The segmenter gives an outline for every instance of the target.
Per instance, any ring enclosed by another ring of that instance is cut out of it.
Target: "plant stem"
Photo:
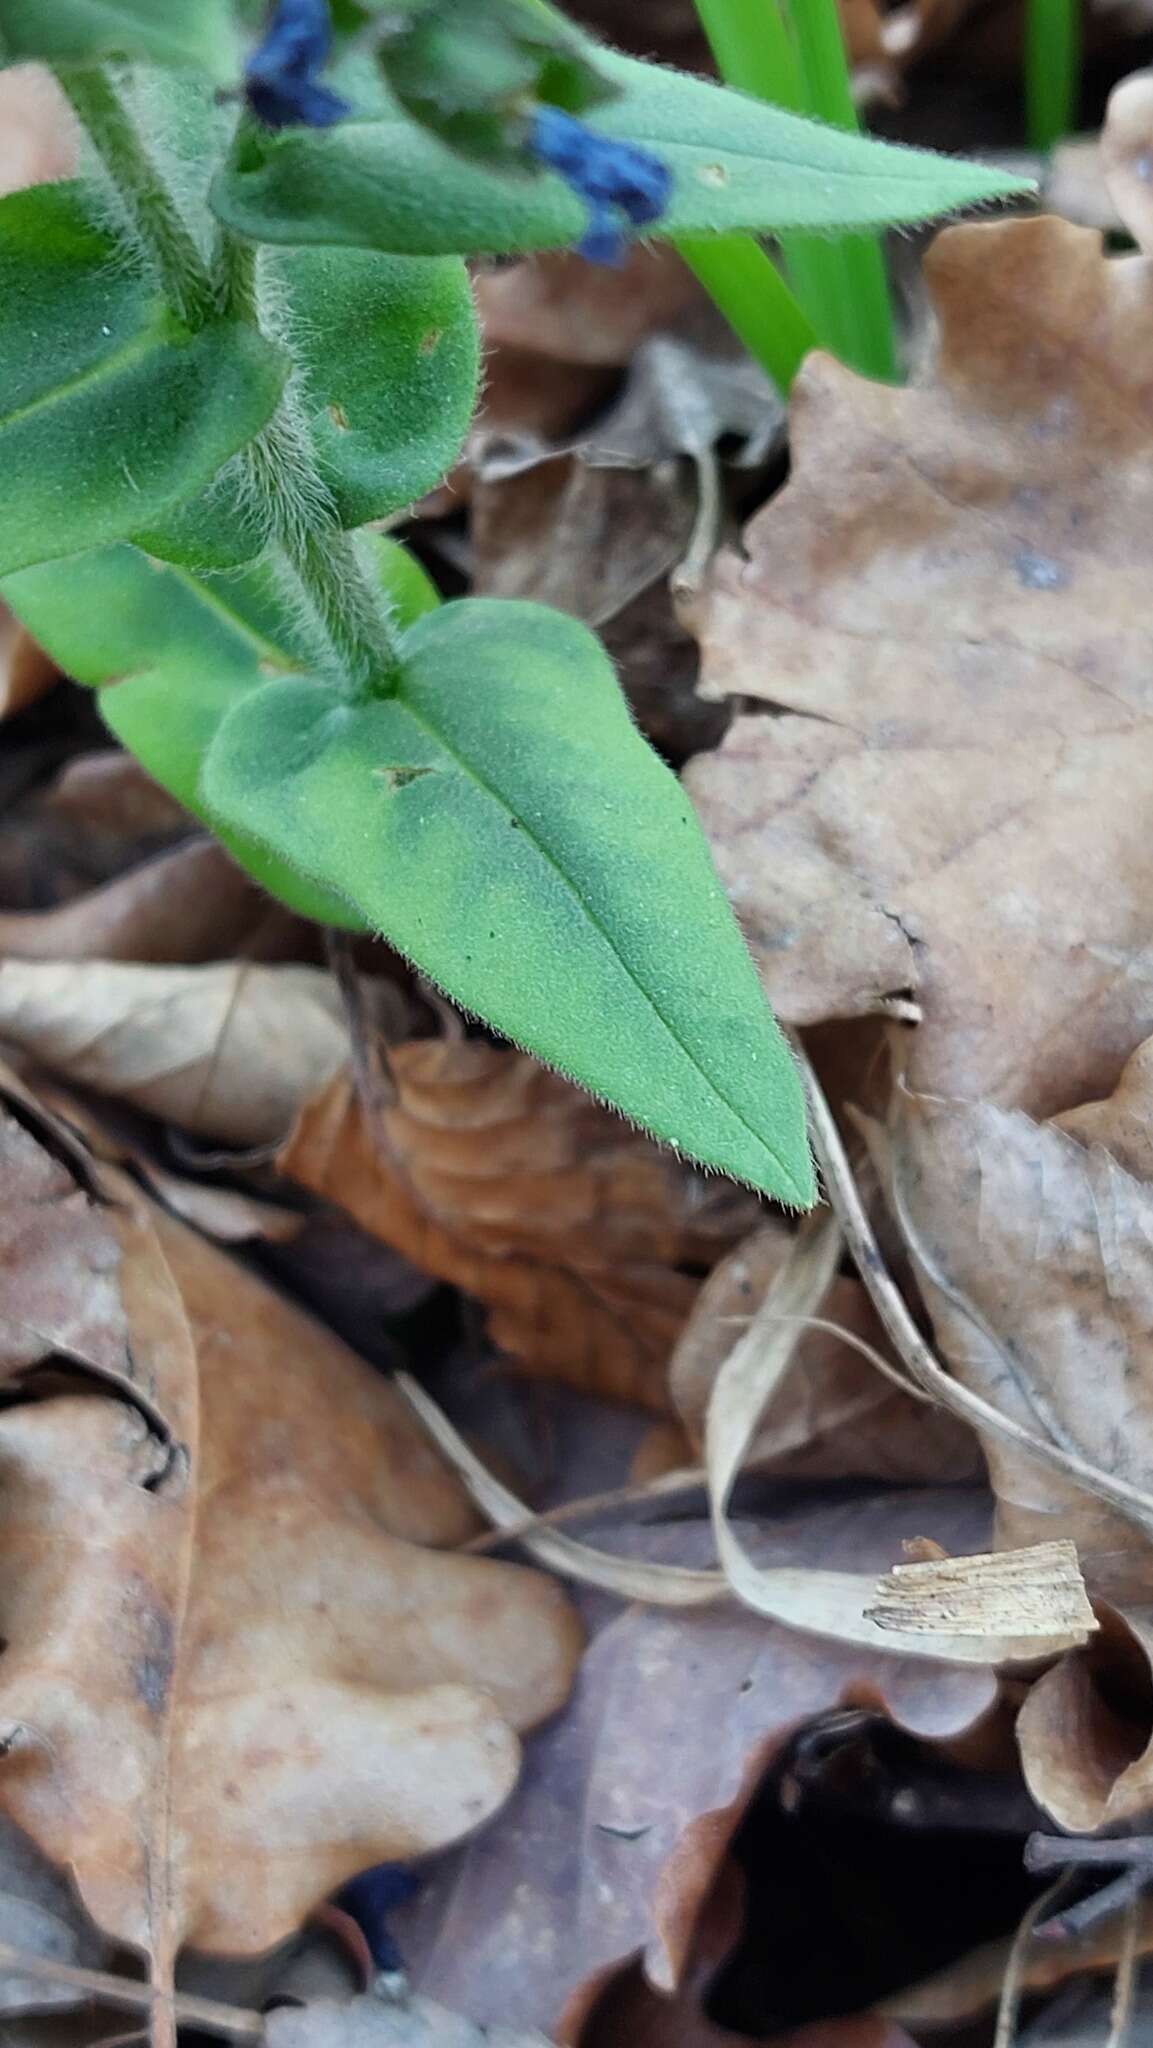
[[[1025,19],[1025,90],[1027,125],[1030,142],[1036,150],[1047,152],[1075,126],[1080,86],[1081,30],[1080,0],[1027,0]]]
[[[186,327],[194,331],[205,325],[215,312],[212,284],[206,265],[172,195],[139,136],[131,114],[110,78],[101,69],[59,68],[58,81],[92,141],[125,208],[135,234],[155,264],[165,299]]]
[[[760,244],[750,235],[736,233],[716,236],[679,236],[674,243],[681,256],[716,303],[730,326],[786,396],[804,356],[818,341],[809,320]]]
[[[883,247],[878,235],[843,235],[836,242],[842,282],[840,301],[844,314],[842,341],[847,360],[855,367],[881,380],[897,381],[898,355]],[[808,111],[819,118],[856,134],[860,131],[837,0],[792,0],[791,16]]]
[[[341,528],[321,475],[300,394],[291,384],[274,417],[242,452],[250,490],[286,572],[318,628],[321,656],[335,661],[353,701],[387,693],[396,684],[398,636],[384,595],[362,566],[354,541]],[[185,224],[159,165],[148,151],[110,77],[95,69],[59,72],[61,83],[126,207],[133,229],[154,260],[168,305],[191,330],[221,316],[261,327],[256,249],[223,229],[218,236],[210,270]]]
[[[291,388],[277,415],[245,451],[254,498],[265,508],[281,562],[315,620],[346,679],[352,702],[390,694],[397,681],[399,636],[384,595],[362,565],[354,539],[341,529],[318,471],[307,423],[297,413]]]

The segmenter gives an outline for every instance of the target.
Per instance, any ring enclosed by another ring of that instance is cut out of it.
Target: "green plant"
[[[1030,142],[1040,151],[1048,151],[1075,126],[1080,92],[1081,42],[1081,0],[1026,0],[1024,57],[1026,117]]]
[[[697,11],[722,75],[730,85],[797,113],[811,116],[856,134],[859,130],[836,0],[696,0]],[[897,351],[883,250],[876,235],[816,236],[791,233],[780,238],[790,282],[818,340],[857,369],[886,381],[897,378]],[[755,349],[767,370],[787,391],[780,360]]]
[[[597,47],[538,0],[336,0],[334,58],[323,0],[280,0],[269,23],[245,0],[0,0],[0,57],[53,62],[92,145],[88,176],[0,200],[1,588],[9,604],[71,673],[97,690],[106,722],[155,776],[212,826],[269,891],[308,916],[385,935],[459,1002],[674,1145],[798,1205],[814,1198],[799,1086],[682,789],[635,732],[605,653],[585,628],[542,607],[473,599],[443,605],[402,547],[371,532],[436,482],[455,459],[475,402],[479,345],[462,255],[582,245],[603,258],[649,227],[699,243],[740,230],[812,230],[914,220],[1007,190],[1013,182],[976,166],[882,146]],[[244,78],[249,108],[229,105]]]

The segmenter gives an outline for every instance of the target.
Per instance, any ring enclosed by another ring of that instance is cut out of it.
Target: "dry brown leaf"
[[[345,1208],[360,1224],[428,1270],[485,1303],[492,1339],[520,1366],[601,1394],[663,1408],[668,1354],[698,1289],[690,1270],[706,1268],[748,1227],[757,1205],[741,1190],[688,1168],[567,1083],[518,1052],[473,1041],[415,1042],[392,1049],[390,1061],[398,1099],[372,1128],[347,1076],[339,1076],[304,1109],[278,1163],[284,1173]]]
[[[1079,1834],[1118,1828],[1147,1815],[1153,1800],[1153,1720],[1149,1708],[1153,1644],[1153,1604],[1121,1613],[1106,1609],[1102,1635],[1092,1648],[1063,1658],[1033,1686],[1018,1719],[1018,1738],[1023,1770],[1034,1798],[1062,1828]]]
[[[82,1086],[92,1087],[190,1131],[237,1149],[279,1142],[302,1103],[324,1086],[348,1057],[349,1040],[339,992],[332,978],[319,969],[228,961],[189,967],[139,965],[107,960],[60,962],[8,959],[0,963],[0,1038]]]
[[[1063,1573],[1056,1575],[1038,1549],[1000,1561],[1001,1577],[980,1612],[939,1603],[934,1615],[922,1608],[911,1625],[902,1629],[893,1613],[880,1620],[876,1578],[867,1573],[764,1569],[753,1560],[731,1517],[730,1497],[762,1415],[791,1364],[804,1322],[825,1296],[842,1250],[839,1226],[826,1212],[806,1220],[767,1295],[721,1365],[710,1396],[705,1428],[705,1455],[712,1522],[720,1564],[736,1597],[770,1619],[842,1641],[913,1655],[929,1653],[959,1661],[998,1663],[1054,1653],[1086,1639],[1096,1625],[1073,1554],[1065,1556]],[[961,1567],[973,1573],[972,1559]]]
[[[18,622],[0,610],[0,721],[34,705],[59,679],[59,669]]]
[[[915,1400],[886,1379],[839,1333],[846,1332],[875,1351],[888,1352],[883,1332],[858,1279],[836,1275],[817,1311],[826,1326],[801,1331],[795,1356],[750,1449],[745,1467],[788,1478],[875,1478],[894,1483],[957,1483],[978,1478],[984,1468],[972,1431],[942,1411]],[[675,1348],[669,1367],[670,1394],[694,1450],[700,1450],[708,1398],[721,1365],[779,1272],[794,1240],[784,1225],[772,1221],[731,1251],[706,1281]],[[689,1457],[668,1457],[664,1464],[692,1462]]]
[[[265,2029],[266,2048],[549,2048],[549,2043],[537,2032],[495,2024],[484,2028],[427,1998],[404,1995],[393,1998],[378,1993],[343,2003],[332,1999],[318,2000],[297,2008],[281,2006],[270,2014]]]
[[[724,556],[702,615],[707,690],[763,700],[685,777],[771,995],[792,1022],[890,1012],[894,993],[914,991],[925,1020],[906,1048],[910,1084],[921,1091],[1021,1106],[1044,1116],[1103,1093],[1153,1021],[1147,905],[1153,892],[1153,731],[1149,717],[1148,535],[1153,506],[1153,267],[1145,257],[1104,260],[1097,237],[1053,218],[948,229],[929,252],[928,275],[943,327],[937,366],[926,388],[898,390],[866,383],[822,356],[808,359],[794,406],[794,466],[789,484],[746,530],[747,560]]]
[[[628,365],[640,343],[657,329],[669,326],[688,308],[700,303],[701,290],[675,250],[634,244],[619,269],[595,269],[573,253],[548,253],[479,276],[475,294],[488,348],[495,350],[510,348],[544,357],[556,363],[618,368]]]
[[[531,1572],[418,1547],[459,1540],[471,1519],[459,1489],[379,1377],[255,1276],[146,1203],[131,1183],[103,1168],[89,1227],[105,1227],[104,1266],[120,1318],[125,1374],[158,1418],[151,1433],[137,1405],[71,1390],[7,1409],[0,1420],[0,1628],[7,1643],[0,1680],[1,1804],[56,1863],[73,1867],[83,1901],[101,1927],[148,1952],[162,1983],[182,1942],[244,1954],[270,1947],[343,1878],[377,1860],[406,1858],[459,1837],[498,1806],[517,1776],[516,1727],[529,1726],[564,1700],[577,1651],[576,1626],[555,1585]],[[5,1206],[22,1204],[22,1188],[6,1181]],[[57,1350],[49,1328],[40,1339],[46,1362]],[[43,1200],[34,1181],[23,1203]]]
[[[697,511],[676,466],[666,461],[654,468],[590,466],[577,451],[567,449],[508,459],[478,458],[472,498],[472,531],[475,555],[475,586],[480,594],[546,602],[599,627],[672,570],[687,549]]]
[[[194,965],[224,958],[251,936],[269,913],[269,901],[215,842],[195,838],[132,868],[99,888],[48,911],[0,913],[0,955],[17,959],[127,961],[156,965],[171,964]]]
[[[97,1968],[106,1967],[112,1948],[83,1912],[68,1881],[48,1863],[27,1836],[0,1815],[0,1928],[5,1942],[46,1961]],[[0,2015],[68,2009],[79,2003],[75,1992],[57,1981],[0,1973]]]
[[[1153,1183],[1153,1038],[1141,1043],[1126,1064],[1112,1094],[1098,1101],[1084,1104],[1053,1121],[1084,1148],[1101,1147],[1127,1174],[1140,1181]]]
[[[80,754],[67,762],[42,798],[45,808],[82,825],[85,830],[107,834],[132,845],[188,833],[197,823],[167,790],[155,782],[133,755],[109,746]]]
[[[75,171],[78,150],[76,124],[66,99],[50,72],[40,65],[23,64],[6,68],[0,78],[0,195],[37,183],[68,177]]]
[[[1091,1589],[1116,1598],[1149,1597],[1149,1537],[1153,1529],[1153,1380],[1148,1369],[1148,1332],[1153,1314],[1153,1188],[1135,1180],[1100,1147],[1084,1148],[1057,1126],[985,1104],[951,1103],[900,1093],[886,1158],[889,1194],[942,1348],[956,1377],[1003,1412],[1149,1495],[1149,1509],[1129,1520],[991,1434],[984,1440],[998,1503],[998,1536],[1009,1545],[1071,1535],[1076,1541]]]
[[[1146,256],[1153,252],[1153,70],[1138,71],[1115,87],[1110,97],[1099,146],[1100,167],[1111,200],[1125,228]]]
[[[776,1751],[800,1722],[837,1705],[866,1707],[929,1739],[954,1740],[990,1711],[997,1686],[990,1672],[898,1658],[801,1637],[734,1606],[692,1613],[633,1608],[611,1620],[587,1651],[580,1686],[567,1713],[538,1739],[517,1793],[491,1830],[435,1867],[418,1897],[395,1915],[392,1922],[414,1980],[424,1993],[488,2019],[535,2025],[569,2039],[557,2016],[583,2008],[581,1990],[607,1968],[644,1949],[650,1981],[667,1990],[681,1982],[701,1913],[748,1801]],[[951,1488],[849,1498],[795,1497],[753,1538],[761,1565],[881,1571],[911,1527],[932,1526],[957,1550],[979,1548],[988,1534],[984,1495]],[[690,1570],[711,1554],[706,1526],[682,1523],[635,1533],[637,1542]]]

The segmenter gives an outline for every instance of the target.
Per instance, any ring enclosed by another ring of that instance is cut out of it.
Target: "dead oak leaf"
[[[398,1100],[382,1110],[378,1125],[366,1116],[350,1078],[341,1074],[302,1113],[278,1161],[282,1172],[345,1208],[361,1225],[429,1271],[485,1303],[492,1338],[519,1366],[595,1393],[664,1408],[668,1353],[698,1289],[697,1272],[712,1265],[757,1213],[755,1201],[733,1185],[698,1174],[529,1057],[510,1049],[452,1039],[413,1042],[391,1049],[390,1065]]]
[[[472,1521],[458,1488],[380,1377],[253,1275],[148,1204],[129,1180],[101,1168],[91,1223],[131,1214],[136,1243],[109,1234],[106,1248],[136,1379],[151,1389],[157,1424],[123,1400],[71,1389],[7,1408],[0,1420],[0,1745],[0,1806],[56,1864],[73,1868],[83,1902],[101,1928],[147,1952],[162,1983],[182,1943],[241,1954],[265,1950],[292,1930],[312,1905],[360,1867],[445,1846],[492,1813],[517,1777],[516,1735],[564,1700],[577,1650],[576,1626],[557,1587],[536,1573],[421,1547],[460,1540]],[[4,1182],[4,1205],[22,1200],[22,1186]]]
[[[1153,956],[1147,911],[1153,891],[1153,638],[1148,601],[1153,515],[1153,262],[1139,256],[1106,261],[1094,233],[1048,218],[950,229],[936,240],[926,266],[942,329],[936,367],[925,387],[899,390],[867,383],[824,357],[809,358],[795,400],[792,480],[746,530],[747,558],[722,557],[701,618],[707,693],[761,701],[735,721],[720,750],[691,764],[686,779],[772,998],[790,1022],[887,1012],[895,992],[915,992],[925,1019],[908,1048],[908,1081],[918,1090],[1055,1112],[1108,1090],[1132,1047],[1153,1028]]]
[[[215,960],[199,966],[145,965],[117,959],[52,960],[8,958],[0,962],[0,1038],[81,1086],[97,1089],[194,1133],[239,1149],[280,1142],[301,1103],[326,1082],[348,1056],[348,1030],[337,984],[323,970],[305,966],[264,966],[241,960]]]
[[[1153,1187],[1136,1180],[1100,1146],[1084,1147],[1058,1127],[991,1105],[940,1101],[899,1092],[883,1165],[892,1208],[933,1322],[934,1334],[954,1376],[1012,1420],[1153,1498],[1153,1382],[1147,1335],[1153,1323]],[[1005,1547],[1070,1536],[1076,1543],[1090,1589],[1113,1598],[1145,1600],[1149,1594],[1153,1508],[1131,1519],[991,1431],[983,1441],[998,1502],[998,1537]]]

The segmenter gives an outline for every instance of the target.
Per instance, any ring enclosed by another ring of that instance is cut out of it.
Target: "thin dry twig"
[[[626,1508],[643,1506],[652,1501],[699,1490],[705,1486],[707,1475],[702,1467],[690,1467],[655,1476],[651,1479],[586,1496],[528,1515],[518,1524],[496,1527],[466,1541],[458,1547],[467,1554],[484,1554],[511,1542],[522,1540],[540,1530],[559,1527]]]
[[[1030,1905],[1020,1922],[1009,1949],[1000,1995],[995,2033],[992,2048],[1011,2048],[1014,2040],[1022,1995],[1025,1987],[1025,1967],[1030,1943],[1036,1926],[1047,1914],[1068,1881],[1062,1876]]]
[[[1139,1974],[1138,1940],[1140,1924],[1140,1899],[1134,1896],[1126,1908],[1122,1928],[1110,2016],[1110,2032],[1104,2048],[1124,2048],[1129,2038]]]
[[[264,2032],[263,2018],[259,2012],[184,1993],[166,1993],[150,1984],[28,1953],[0,1941],[0,1969],[5,1973],[70,1987],[95,2002],[129,2010],[153,2011],[158,2007],[167,2005],[178,2020],[229,2040],[262,2040]]]

